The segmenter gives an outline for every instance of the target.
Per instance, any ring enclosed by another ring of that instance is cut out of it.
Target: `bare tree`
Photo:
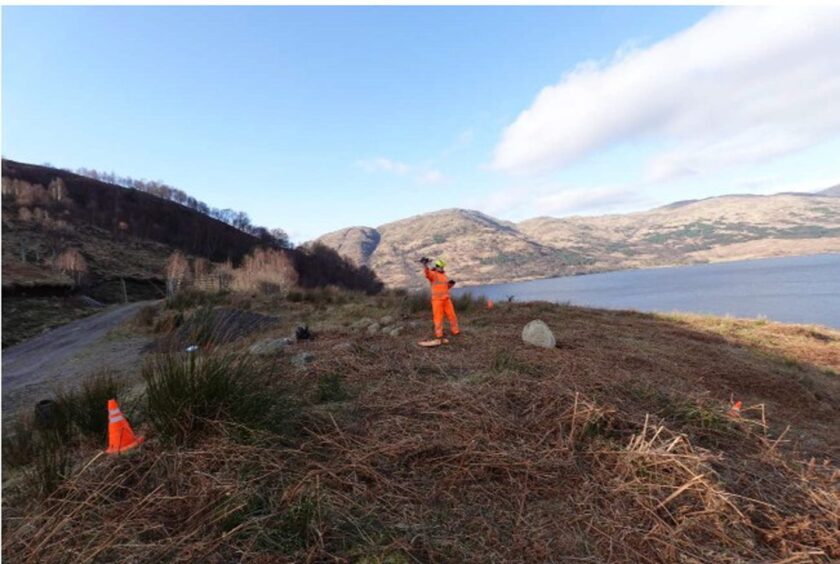
[[[175,251],[168,259],[166,263],[165,272],[167,291],[169,296],[175,295],[183,286],[186,282],[190,272],[189,263],[185,256],[179,251]]]
[[[78,249],[74,248],[68,248],[58,255],[54,261],[54,265],[57,270],[70,275],[73,279],[75,285],[81,285],[84,277],[88,272],[88,266],[84,257]]]
[[[297,283],[297,274],[293,262],[285,251],[270,249],[256,249],[250,255],[246,256],[241,267],[234,272],[233,289],[238,291],[247,292],[259,291],[268,293],[286,291]]]

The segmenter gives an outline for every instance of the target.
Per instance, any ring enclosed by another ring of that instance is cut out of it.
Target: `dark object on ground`
[[[45,399],[40,401],[36,404],[34,409],[35,423],[38,428],[44,429],[51,428],[55,423],[56,417],[57,405],[55,401],[51,399]]]
[[[448,281],[448,285],[450,288],[453,287],[456,283],[456,281],[454,280],[450,280]]]
[[[313,338],[313,336],[310,330],[307,325],[303,325],[297,327],[295,331],[295,337],[297,341],[305,340],[309,340]]]
[[[420,263],[425,265],[432,261],[430,259],[426,257],[422,257],[419,261]]]

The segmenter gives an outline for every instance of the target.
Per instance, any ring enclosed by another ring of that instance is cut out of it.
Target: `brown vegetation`
[[[542,304],[499,304],[491,311],[476,306],[461,314],[464,333],[447,347],[429,350],[413,345],[431,330],[427,312],[415,312],[404,294],[332,296],[328,305],[267,295],[252,300],[254,310],[308,320],[317,337],[291,349],[315,354],[315,362],[297,370],[281,355],[250,360],[243,381],[255,380],[263,394],[287,398],[295,410],[285,416],[286,430],[251,430],[241,422],[266,408],[243,395],[236,412],[220,403],[230,383],[222,378],[201,392],[202,406],[221,405],[200,421],[187,409],[184,425],[202,425],[185,447],[170,447],[165,437],[181,428],[176,417],[137,426],[148,442],[130,457],[106,458],[89,449],[76,452],[76,465],[49,497],[26,497],[27,481],[4,487],[4,557],[25,560],[199,560],[408,562],[413,561],[589,561],[644,562],[829,561],[840,558],[837,530],[840,513],[837,427],[840,423],[840,361],[824,353],[824,344],[840,342],[840,333],[828,329],[738,321],[737,330],[706,328],[711,322]],[[357,333],[347,327],[362,317],[377,318],[387,313],[411,328],[403,338]],[[257,339],[288,334],[289,327],[271,327],[257,337],[242,337],[198,358],[208,375],[223,373],[209,369]],[[557,349],[531,349],[517,338],[523,324],[537,316],[547,322],[558,338]],[[168,358],[149,369],[174,381],[189,375],[189,358]],[[745,402],[741,418],[726,416],[731,397]],[[199,393],[188,386],[170,386],[174,394]],[[177,397],[157,386],[157,400]]]
[[[54,267],[61,272],[69,274],[73,279],[76,286],[80,285],[84,277],[89,271],[87,262],[79,250],[75,248],[68,248],[56,257],[54,263]]]
[[[267,249],[257,249],[245,257],[240,268],[236,269],[233,276],[232,289],[239,292],[285,292],[292,288],[297,282],[298,277],[288,253],[284,251]]]

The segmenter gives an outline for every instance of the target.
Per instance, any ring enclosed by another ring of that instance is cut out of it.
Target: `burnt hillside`
[[[60,179],[66,189],[66,195],[73,204],[63,206],[62,214],[72,223],[84,222],[109,231],[116,236],[128,236],[155,241],[191,254],[203,256],[215,261],[233,260],[237,262],[261,241],[225,223],[182,205],[133,189],[110,184],[51,167],[32,165],[4,159],[2,163],[2,172],[4,179],[19,180],[33,185],[48,186],[56,179]]]

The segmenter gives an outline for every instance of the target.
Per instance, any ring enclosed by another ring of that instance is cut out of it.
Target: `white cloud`
[[[440,171],[435,169],[431,169],[424,172],[420,174],[417,178],[418,182],[422,184],[438,184],[444,182],[447,178]]]
[[[356,163],[358,167],[368,172],[387,172],[399,174],[406,174],[412,169],[408,164],[382,157],[360,160]]]
[[[479,200],[470,201],[468,206],[477,208],[486,213],[515,221],[538,216],[565,216],[575,214],[608,213],[618,211],[626,211],[627,206],[643,204],[645,200],[638,192],[629,187],[603,186],[581,188],[546,186],[510,187],[495,191]]]
[[[385,172],[402,176],[410,176],[416,182],[423,184],[438,184],[446,181],[447,177],[440,171],[436,169],[419,166],[414,166],[398,161],[383,157],[376,157],[376,158],[357,160],[356,166],[369,173]]]
[[[558,168],[615,144],[650,139],[665,148],[646,165],[646,180],[661,181],[683,175],[699,174],[743,164],[759,162],[814,145],[840,132],[840,10],[821,8],[729,8],[717,10],[688,29],[645,49],[622,50],[606,65],[588,61],[565,76],[558,84],[544,88],[531,105],[508,126],[495,150],[492,166],[497,170],[531,172]]]

